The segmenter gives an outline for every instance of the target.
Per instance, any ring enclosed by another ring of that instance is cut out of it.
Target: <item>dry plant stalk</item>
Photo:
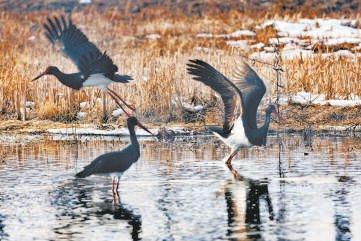
[[[106,50],[118,66],[121,73],[131,75],[135,80],[126,85],[115,85],[111,86],[128,102],[136,106],[138,113],[146,119],[164,121],[179,116],[182,111],[178,99],[190,100],[196,93],[198,98],[206,102],[214,98],[209,89],[194,81],[186,74],[185,65],[189,59],[199,58],[209,62],[228,76],[232,77],[232,72],[241,58],[240,54],[248,54],[227,45],[222,38],[196,38],[197,33],[208,33],[219,34],[230,33],[241,28],[255,29],[256,25],[265,21],[267,17],[261,16],[254,17],[232,11],[226,15],[202,17],[187,17],[180,15],[173,16],[165,14],[160,17],[124,17],[120,12],[109,10],[100,13],[93,9],[88,9],[82,12],[73,12],[72,19],[102,50]],[[35,115],[30,118],[50,119],[60,121],[74,121],[80,108],[79,104],[84,101],[88,102],[90,111],[84,121],[88,122],[101,121],[102,110],[97,99],[101,97],[97,89],[89,89],[75,91],[63,86],[51,76],[35,82],[29,81],[37,74],[49,65],[55,65],[65,72],[75,72],[76,68],[66,59],[54,51],[43,35],[42,25],[49,13],[42,12],[19,14],[12,12],[1,12],[0,17],[0,95],[1,118],[21,118],[21,109],[25,107],[25,101],[35,101]],[[337,59],[325,58],[319,57],[283,61],[285,92],[306,91],[325,94],[329,98],[339,97],[351,98],[353,94],[361,96],[361,88],[359,84],[360,71],[359,62],[341,58]],[[263,30],[257,30],[254,42],[266,42],[276,34],[274,28],[270,27]],[[274,70],[256,63],[255,67],[263,77],[271,82],[275,81]],[[117,108],[111,99],[108,99],[109,111]],[[159,34],[160,38],[148,38],[148,34]],[[290,19],[300,16],[285,16]]]

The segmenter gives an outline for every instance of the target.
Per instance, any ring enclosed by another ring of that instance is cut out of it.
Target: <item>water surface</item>
[[[180,138],[170,143],[159,142],[149,139],[141,139],[141,159],[123,175],[120,186],[120,202],[115,204],[112,198],[110,177],[96,176],[85,179],[74,179],[74,174],[99,155],[122,148],[128,143],[128,139],[86,140],[76,142],[62,141],[41,141],[34,143],[0,145],[0,240],[193,240],[361,240],[361,140],[356,138],[323,136],[314,138],[311,148],[305,146],[300,136],[281,136],[281,140],[275,136],[270,136],[267,148],[254,148],[241,151],[232,163],[239,173],[245,177],[245,181],[235,181],[221,159],[230,151],[213,137]]]

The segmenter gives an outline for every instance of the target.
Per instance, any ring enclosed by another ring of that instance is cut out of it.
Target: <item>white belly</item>
[[[227,145],[232,149],[232,152],[238,150],[243,147],[248,147],[252,145],[249,141],[246,135],[241,117],[235,121],[234,126],[228,138],[224,138],[217,134],[215,135],[218,137]]]
[[[99,73],[100,74],[93,74],[89,76],[83,84],[84,87],[89,87],[93,86],[101,88],[102,90],[106,90],[108,85],[112,82],[109,78],[105,77],[103,74]]]
[[[121,177],[123,174],[123,172],[114,172],[110,173],[97,173],[93,175],[104,176],[109,176],[113,178],[121,178]]]

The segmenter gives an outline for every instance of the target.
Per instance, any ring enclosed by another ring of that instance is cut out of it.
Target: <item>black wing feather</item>
[[[53,44],[58,43],[62,45],[63,51],[76,65],[82,73],[86,76],[97,73],[102,73],[113,76],[118,69],[109,56],[101,53],[94,43],[90,42],[85,34],[74,25],[70,17],[66,20],[62,14],[59,19],[58,17],[48,18],[46,23],[44,24],[45,34],[48,40]]]
[[[256,118],[258,106],[266,91],[266,87],[263,81],[251,67],[245,62],[241,60],[241,67],[236,74],[236,78],[232,81],[231,81],[210,65],[200,60],[190,60],[190,62],[187,66],[188,73],[194,76],[194,79],[203,83],[210,87],[215,91],[220,94],[224,103],[224,108],[225,116],[223,130],[226,134],[232,129],[234,121],[236,120],[242,111],[242,116],[250,128],[255,129],[257,128]]]
[[[243,112],[243,118],[247,123],[249,127],[254,129],[257,128],[257,113],[258,107],[266,91],[266,87],[262,79],[258,75],[246,62],[242,61],[241,65],[236,73],[233,83],[241,90],[241,93],[244,107]]]
[[[189,74],[193,75],[193,79],[201,82],[210,87],[215,91],[220,94],[224,104],[224,121],[223,128],[224,134],[229,134],[233,127],[235,119],[237,119],[241,112],[242,103],[241,99],[242,97],[231,81],[229,80],[222,74],[210,65],[203,61],[199,60],[190,60],[190,63],[187,64],[187,70]]]
[[[105,53],[101,55],[97,55],[97,53],[91,52],[90,53],[83,55],[80,60],[79,68],[86,78],[91,74],[98,73],[105,73],[110,76],[107,77],[113,77],[115,72],[119,71],[118,70],[117,66],[113,63],[112,59],[104,52]]]

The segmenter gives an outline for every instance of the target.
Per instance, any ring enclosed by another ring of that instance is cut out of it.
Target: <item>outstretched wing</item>
[[[224,134],[228,134],[232,130],[235,120],[240,116],[243,101],[240,93],[233,83],[229,80],[222,74],[206,62],[196,59],[198,60],[190,60],[190,63],[187,64],[187,70],[189,74],[193,75],[193,79],[201,82],[208,86],[218,93],[221,97],[223,101],[224,105],[224,119],[223,130]]]
[[[82,55],[78,66],[80,71],[83,73],[85,78],[92,74],[100,73],[104,73],[113,76],[116,71],[118,70],[117,66],[113,64],[113,62],[109,56],[108,56],[105,51],[104,54],[100,55],[100,56],[93,52],[92,52]]]
[[[75,175],[78,177],[83,178],[89,176],[93,174],[106,173],[119,172],[123,172],[127,170],[140,156],[132,153],[132,147],[128,145],[128,146],[120,151],[111,152],[103,154],[99,156],[95,159],[80,172]]]
[[[59,19],[57,16],[52,19],[47,17],[47,21],[44,25],[45,30],[45,34],[48,40],[53,44],[60,44],[64,53],[75,63],[78,68],[84,75],[97,73],[114,74],[118,69],[117,67],[106,53],[102,54],[95,44],[89,41],[85,34],[74,25],[70,17],[70,16],[66,19],[62,14]],[[89,68],[91,65],[92,70],[86,69],[88,70],[83,69],[86,67]]]
[[[238,87],[241,93],[243,106],[244,106],[242,115],[243,119],[247,122],[248,126],[253,129],[257,128],[257,110],[261,100],[266,92],[266,87],[263,80],[259,77],[257,73],[245,62],[241,60],[241,65],[238,69],[233,80],[234,85]]]

